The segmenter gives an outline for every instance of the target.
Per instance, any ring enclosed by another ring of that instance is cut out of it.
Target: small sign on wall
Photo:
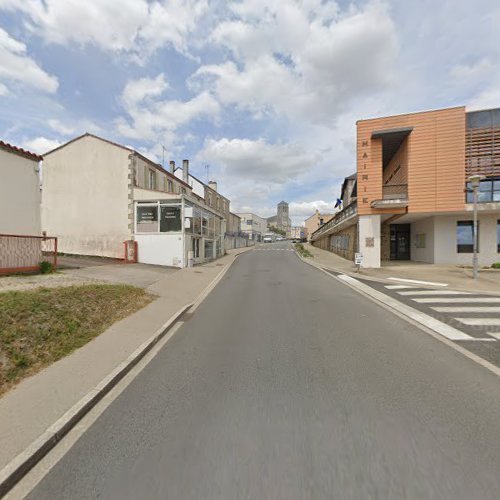
[[[426,248],[426,234],[424,233],[420,233],[422,234],[416,234],[415,237],[415,247],[418,248]]]
[[[359,266],[360,265],[362,264],[363,258],[363,254],[361,253],[355,253],[355,265]]]
[[[374,247],[374,237],[366,237],[365,240],[365,247]]]

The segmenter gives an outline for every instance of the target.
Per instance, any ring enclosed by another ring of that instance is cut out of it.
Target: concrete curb
[[[325,265],[318,264],[310,260],[311,258],[304,258],[296,251],[295,251],[301,260],[321,270],[327,270],[350,276],[354,278],[358,278],[379,283],[396,285],[398,282],[386,278],[369,276],[359,273],[354,270],[345,270]],[[473,293],[480,295],[496,295],[500,296],[500,292],[494,291],[474,290]],[[458,288],[450,286],[446,289],[451,290],[470,291],[470,289],[464,286]],[[432,288],[441,289],[441,287],[430,285],[425,285],[425,288]]]
[[[193,304],[189,303],[181,308],[146,341],[137,348],[126,360],[121,363],[93,389],[90,391],[51,426],[37,439],[0,471],[0,498],[4,495],[37,463],[52,449],[83,416],[91,409],[139,362]]]
[[[500,368],[458,344],[440,333],[439,330],[434,329],[433,322],[429,323],[422,321],[422,317],[415,316],[408,306],[401,304],[401,307],[394,307],[394,299],[388,301],[385,295],[379,292],[369,293],[363,287],[357,286],[350,282],[339,278],[331,274],[322,267],[303,258],[298,253],[297,256],[307,264],[348,287],[395,315],[413,325],[442,343],[443,343],[496,375],[500,377]],[[353,277],[340,271],[335,271],[348,276]]]
[[[237,253],[232,262],[225,266],[212,281],[200,294],[194,302],[184,305],[147,340],[142,344],[125,360],[121,363],[93,389],[82,398],[31,444],[0,471],[0,499],[34,467],[78,422],[84,416],[154,347],[183,315],[189,309],[200,304],[216,286],[229,269],[239,255],[246,251]]]

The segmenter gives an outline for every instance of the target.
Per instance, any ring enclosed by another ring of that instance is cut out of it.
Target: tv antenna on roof
[[[209,164],[205,164],[204,166],[206,171],[206,181],[207,185],[208,183],[210,179],[209,180],[210,170],[210,166]]]
[[[164,170],[165,168],[165,153],[166,149],[164,145],[162,145],[162,166]]]

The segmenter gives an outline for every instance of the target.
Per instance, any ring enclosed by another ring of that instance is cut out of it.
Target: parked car
[[[270,235],[265,235],[263,238],[263,242],[266,243],[272,243],[273,241],[273,237]]]

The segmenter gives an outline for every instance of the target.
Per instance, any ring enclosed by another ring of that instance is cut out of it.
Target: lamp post
[[[478,192],[480,182],[483,177],[479,175],[471,175],[468,179],[473,192],[473,278],[476,279],[478,278],[478,242],[477,219],[477,214]]]

